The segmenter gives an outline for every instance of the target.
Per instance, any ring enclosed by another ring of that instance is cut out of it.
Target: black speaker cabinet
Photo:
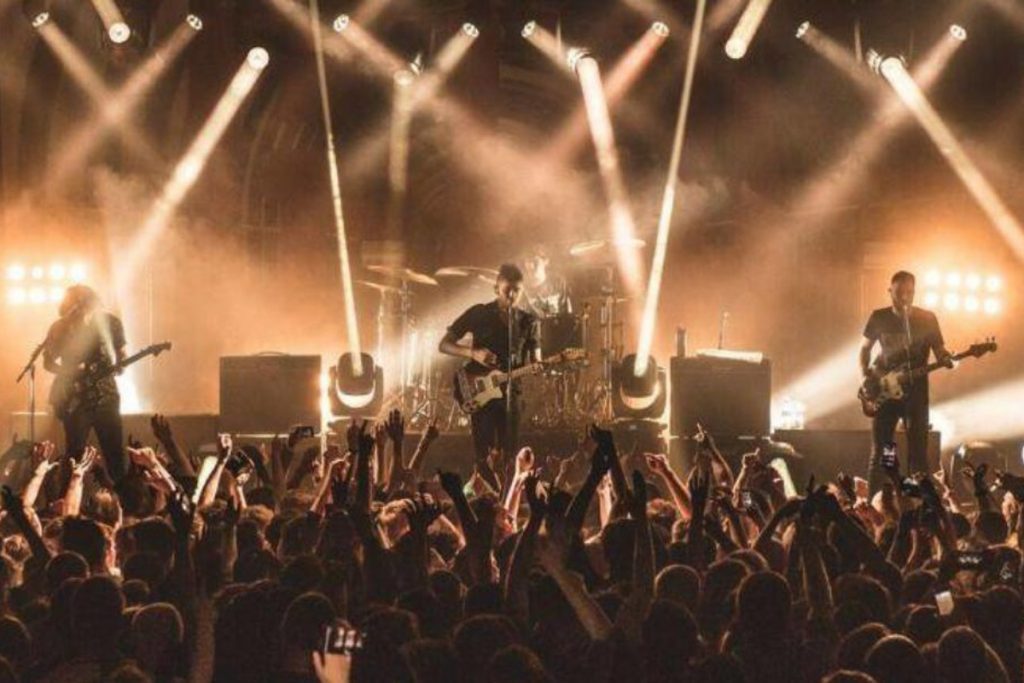
[[[321,356],[259,355],[220,357],[220,431],[247,434],[285,433],[294,425],[310,425],[320,428],[320,390]]]
[[[771,364],[766,358],[759,363],[703,357],[673,357],[671,361],[672,435],[692,434],[698,421],[717,437],[728,437],[766,435],[770,433]]]

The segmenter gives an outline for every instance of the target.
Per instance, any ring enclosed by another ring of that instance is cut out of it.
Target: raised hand
[[[616,455],[616,448],[612,431],[601,428],[596,424],[591,424],[589,435],[596,445],[598,451],[604,454],[609,454]]]
[[[702,473],[700,468],[694,468],[689,476],[688,485],[694,517],[699,519],[703,517],[706,508],[710,490],[711,479],[709,474]]]
[[[533,474],[529,474],[524,481],[524,492],[530,512],[531,518],[542,518],[547,512],[548,508],[546,498],[542,496],[539,487],[539,478]]]
[[[857,501],[853,478],[849,475],[843,472],[840,472],[837,477],[837,481],[836,482],[839,489],[845,496],[851,506]]]
[[[400,410],[395,409],[389,412],[386,427],[387,433],[393,443],[400,443],[403,441],[405,432],[405,421]]]
[[[436,415],[428,424],[427,428],[423,434],[422,439],[425,443],[431,443],[437,439],[440,435],[438,424],[439,419]]]
[[[173,434],[167,418],[160,414],[154,414],[151,418],[151,428],[155,438],[162,443],[168,443],[173,440]]]
[[[670,471],[670,467],[667,456],[662,453],[644,453],[644,457],[650,470],[656,474],[663,476],[667,475]]]
[[[97,450],[93,447],[87,446],[84,451],[81,458],[77,460],[71,458],[72,472],[72,477],[83,478],[88,471],[92,468],[96,461],[97,457]]]
[[[996,470],[996,481],[997,485],[1010,493],[1019,503],[1024,501],[1024,478],[1009,473]]]
[[[516,456],[515,465],[515,473],[517,477],[524,475],[534,469],[535,461],[535,457],[534,453],[530,447],[527,446],[520,449]]]
[[[218,459],[225,460],[229,457],[233,450],[233,441],[230,434],[223,433],[218,435]]]
[[[372,433],[375,442],[379,448],[385,448],[388,438],[388,425],[386,421],[379,421],[373,425]]]
[[[417,532],[425,533],[428,527],[443,513],[440,504],[430,494],[421,492],[413,497],[410,501],[410,505],[403,509],[406,514],[411,529]]]
[[[49,441],[33,444],[31,456],[35,473],[44,475],[59,465],[59,460],[55,460],[53,456],[56,450],[55,444]]]
[[[461,478],[457,473],[445,471],[439,469],[437,472],[439,482],[443,490],[453,499],[458,495],[462,495],[463,486],[463,482]]]

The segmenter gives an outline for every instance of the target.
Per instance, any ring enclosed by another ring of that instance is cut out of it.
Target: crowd
[[[843,475],[831,483],[809,482],[799,494],[761,450],[746,454],[736,473],[706,436],[691,470],[682,477],[663,454],[619,453],[611,433],[594,425],[571,456],[544,459],[525,448],[507,458],[495,450],[489,464],[500,476],[501,490],[492,490],[483,477],[424,471],[425,457],[438,436],[430,427],[409,458],[403,453],[404,419],[395,411],[377,425],[352,423],[341,445],[294,433],[257,449],[220,436],[216,456],[197,463],[179,448],[167,419],[153,416],[153,448],[131,442],[129,473],[106,489],[102,454],[90,448],[75,458],[56,453],[52,444],[15,444],[1,460],[3,553],[0,562],[0,681],[350,681],[440,683],[827,681],[849,683],[1021,681],[1024,619],[1019,548],[1024,480],[980,466],[957,472],[907,474],[890,465],[888,481],[871,497],[865,481]],[[952,477],[967,477],[975,495],[959,501]]]

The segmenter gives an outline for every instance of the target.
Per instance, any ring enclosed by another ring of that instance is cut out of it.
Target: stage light
[[[38,29],[45,25],[49,21],[50,17],[49,13],[44,11],[37,14],[32,20],[32,24],[33,28]]]
[[[951,289],[956,289],[960,287],[962,281],[962,277],[960,273],[956,271],[952,271],[946,275],[946,286]]]
[[[655,21],[652,25],[650,30],[658,36],[663,38],[667,38],[670,34],[670,30],[668,26],[665,22],[659,21]]]
[[[64,279],[66,275],[66,267],[62,264],[56,263],[49,266],[49,276],[51,280],[59,281]]]
[[[109,27],[107,33],[111,42],[115,44],[123,44],[131,37],[131,31],[127,24],[123,22],[115,22]]]
[[[799,25],[795,34],[797,39],[802,39],[807,33],[811,25],[809,21],[804,21]]]
[[[25,289],[21,287],[12,287],[7,290],[7,300],[9,304],[16,305],[21,305],[27,302],[27,294]]]
[[[967,289],[971,291],[976,291],[980,288],[981,284],[981,278],[978,274],[974,273],[970,273],[964,278],[964,283]]]
[[[925,294],[924,302],[927,307],[931,308],[936,306],[940,304],[941,298],[938,292],[930,291]]]
[[[331,405],[331,411],[334,415],[365,416],[375,416],[379,410],[383,399],[383,369],[375,363],[372,356],[366,353],[357,354],[346,353],[340,356],[336,365],[329,369],[330,388],[328,397]]]
[[[35,280],[39,280],[43,279],[45,272],[44,268],[41,266],[33,266],[30,272],[31,278]]]
[[[334,31],[340,34],[344,32],[349,26],[351,21],[348,14],[339,14],[334,20],[332,26]]]
[[[259,47],[254,47],[248,52],[247,61],[250,67],[257,71],[261,71],[269,64],[270,56],[266,49]]]
[[[637,370],[637,355],[629,354],[612,369],[612,394],[613,410],[616,417],[637,419],[641,418],[656,419],[663,415],[667,400],[665,368],[660,368],[652,359],[648,359],[643,363],[645,370],[638,375]]]
[[[46,300],[46,290],[41,287],[34,287],[29,290],[28,298],[30,302],[36,304],[44,303]]]
[[[64,295],[64,289],[59,287],[51,287],[49,290],[49,298],[50,302],[57,303],[61,301]]]
[[[988,315],[996,315],[1000,313],[1002,308],[999,299],[989,298],[984,301],[984,312]]]
[[[925,277],[925,285],[934,287],[941,285],[942,277],[940,272],[936,270],[929,270]]]
[[[947,311],[957,311],[960,306],[960,298],[958,294],[950,292],[946,294],[943,299],[943,305]]]
[[[395,72],[394,77],[396,84],[402,87],[407,87],[411,85],[415,82],[415,73],[410,69],[402,69]]]
[[[778,410],[777,416],[773,407],[772,430],[796,430],[805,428],[806,420],[807,408],[806,404],[790,396],[784,396],[781,400]]]
[[[1024,425],[1020,418],[1021,396],[1024,396],[1024,377],[1018,376],[1011,379],[933,406],[930,412],[932,422],[941,428],[943,444],[953,442],[953,436],[959,442],[979,439],[994,440],[1024,436]],[[936,413],[943,418],[941,423],[935,420]]]
[[[20,264],[11,264],[6,269],[6,279],[13,281],[20,281],[26,278],[26,270],[24,266]]]
[[[725,51],[728,57],[735,60],[743,58],[747,53],[749,46],[761,23],[771,3],[771,0],[750,0],[725,45]]]
[[[530,38],[535,32],[537,28],[537,22],[532,20],[525,24],[521,32],[522,38]]]
[[[968,312],[973,313],[978,311],[980,307],[979,300],[974,296],[965,296],[964,303],[964,310]]]
[[[473,23],[467,22],[462,25],[462,32],[471,38],[477,38],[480,34],[479,30]]]
[[[858,355],[863,338],[858,335],[846,344],[787,384],[773,393],[772,404],[781,404],[785,396],[801,402],[806,406],[805,420],[811,421],[826,417],[839,410],[856,403],[856,390],[851,391],[851,387],[857,388],[862,380],[857,362]]]
[[[961,42],[967,40],[967,34],[966,30],[962,25],[954,24],[950,26],[949,32],[951,36],[955,39]]]
[[[71,266],[68,272],[69,279],[74,283],[81,283],[87,278],[87,270],[85,264],[77,263]]]
[[[589,58],[593,58],[589,50],[583,47],[573,47],[568,50],[567,55],[566,62],[570,70],[575,73],[580,62],[584,59]]]
[[[203,30],[203,21],[198,15],[194,14],[189,14],[186,18],[187,25],[197,32]]]
[[[992,292],[997,292],[1001,290],[1002,284],[1002,280],[997,276],[989,276],[986,280],[985,286],[987,291]]]

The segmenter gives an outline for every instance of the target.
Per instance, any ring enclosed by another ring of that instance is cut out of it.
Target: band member
[[[550,259],[545,249],[537,246],[525,260],[526,281],[525,308],[541,319],[565,313],[573,313],[567,284],[565,278],[553,273],[550,264]]]
[[[469,360],[467,370],[483,372],[492,369],[509,370],[538,359],[539,349],[537,323],[533,315],[516,307],[523,289],[523,274],[517,266],[506,263],[500,267],[495,284],[495,300],[489,303],[472,305],[452,323],[439,345],[439,352]],[[518,437],[519,407],[520,396],[517,387],[513,386],[511,397],[506,393],[505,400],[494,400],[471,415],[471,422],[477,470],[496,490],[500,490],[497,478],[486,461],[491,448],[498,447],[506,454],[514,453]],[[463,345],[458,342],[469,333],[472,337],[470,345]]]
[[[915,277],[910,272],[900,271],[892,276],[889,290],[891,306],[873,311],[865,326],[859,360],[863,377],[878,376],[878,371],[872,368],[871,356],[875,343],[880,344],[882,367],[893,369],[901,365],[916,367],[927,364],[931,353],[940,361],[950,363],[951,353],[946,349],[937,318],[933,312],[914,307]],[[873,443],[869,464],[870,491],[877,491],[884,479],[880,456],[885,445],[893,442],[896,425],[902,419],[907,436],[908,446],[908,472],[928,472],[927,449],[929,422],[929,397],[928,376],[913,379],[902,399],[884,402],[872,420]]]
[[[124,359],[126,343],[122,322],[115,316],[101,309],[101,301],[94,290],[84,285],[73,285],[67,290],[59,308],[60,318],[50,326],[46,339],[43,356],[45,369],[56,375],[50,398],[55,413],[63,423],[67,455],[78,458],[85,448],[90,431],[95,430],[111,481],[103,482],[108,485],[118,482],[126,471],[120,411],[120,398],[114,376],[109,376],[93,381],[88,380],[89,369],[108,367]]]

